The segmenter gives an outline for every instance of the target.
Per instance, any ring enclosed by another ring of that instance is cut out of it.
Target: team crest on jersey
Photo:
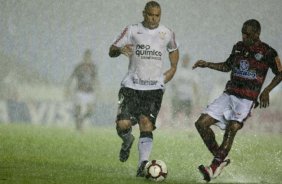
[[[247,60],[241,60],[240,63],[240,70],[243,71],[247,71],[249,68],[249,64]]]
[[[236,76],[248,79],[256,79],[256,71],[249,70],[249,62],[246,60],[241,60],[240,62],[240,66],[239,68],[235,68],[233,72],[234,76]]]
[[[159,35],[162,40],[166,39],[165,38],[166,32],[159,32]]]
[[[260,53],[256,53],[255,56],[256,60],[260,61],[263,57],[264,56]]]

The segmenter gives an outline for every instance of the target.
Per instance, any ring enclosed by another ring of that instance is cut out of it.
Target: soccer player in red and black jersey
[[[237,131],[241,129],[245,120],[249,117],[250,112],[253,107],[260,106],[260,108],[265,108],[269,106],[269,92],[281,82],[282,78],[282,66],[277,52],[267,44],[261,41],[259,37],[260,36],[261,28],[260,23],[256,20],[252,19],[247,21],[243,24],[242,31],[242,41],[240,41],[234,45],[232,52],[225,62],[217,63],[208,62],[203,60],[199,60],[194,64],[193,69],[199,67],[204,68],[208,68],[224,72],[231,72],[230,79],[227,83],[224,92],[207,107],[196,122],[195,125],[199,133],[205,144],[214,157],[210,166],[199,165],[199,171],[204,175],[204,180],[209,181],[219,175],[224,167],[230,163],[230,161],[227,157],[230,150]],[[225,131],[222,142],[220,145],[216,142],[214,133],[210,126],[215,124]],[[269,68],[271,69],[275,76],[269,84],[262,90],[262,87],[266,77]]]

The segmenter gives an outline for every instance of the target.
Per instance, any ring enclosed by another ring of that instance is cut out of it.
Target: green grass
[[[89,128],[84,134],[80,134],[69,128],[65,129],[56,127],[45,127],[32,125],[14,124],[0,124],[0,183],[26,183],[30,184],[47,183],[56,183],[60,184],[73,183],[78,184],[82,183],[117,184],[144,184],[153,182],[144,179],[135,177],[137,166],[138,155],[137,148],[137,140],[133,145],[130,158],[127,162],[123,163],[119,162],[118,157],[121,142],[116,134],[114,126],[106,128],[99,127]],[[258,135],[243,133],[239,132],[230,155],[231,163],[223,172],[221,176],[211,183],[279,183],[282,179],[282,146],[281,135]],[[192,131],[166,129],[154,131],[154,146],[151,158],[164,160],[168,166],[169,172],[168,177],[163,183],[167,184],[190,183],[205,183],[197,170],[198,164],[209,164],[212,158],[210,154],[203,144],[198,134]],[[134,128],[134,135],[138,137],[138,130]]]

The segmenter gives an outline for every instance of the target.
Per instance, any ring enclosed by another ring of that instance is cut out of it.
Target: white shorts
[[[89,113],[89,108],[90,106],[94,106],[95,100],[95,95],[92,91],[92,93],[89,93],[85,92],[79,91],[75,93],[74,98],[74,105],[76,106],[80,106],[80,114],[84,116],[85,114]]]
[[[203,112],[203,114],[207,114],[219,121],[219,122],[215,124],[223,130],[227,127],[226,126],[230,120],[238,121],[239,123],[243,123],[250,115],[253,105],[253,101],[231,95],[229,95],[225,93],[221,95],[210,104],[207,107]]]
[[[82,105],[80,106],[87,105],[93,105],[95,102],[95,94],[92,92],[93,93],[89,93],[85,92],[79,91],[75,93],[74,98],[74,104],[77,105]]]

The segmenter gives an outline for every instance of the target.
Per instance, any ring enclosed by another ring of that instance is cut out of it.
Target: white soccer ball
[[[158,182],[165,180],[165,179],[167,176],[168,172],[167,167],[164,161],[160,160],[150,160],[145,166],[144,173],[145,171],[145,177],[150,180],[152,180]]]

